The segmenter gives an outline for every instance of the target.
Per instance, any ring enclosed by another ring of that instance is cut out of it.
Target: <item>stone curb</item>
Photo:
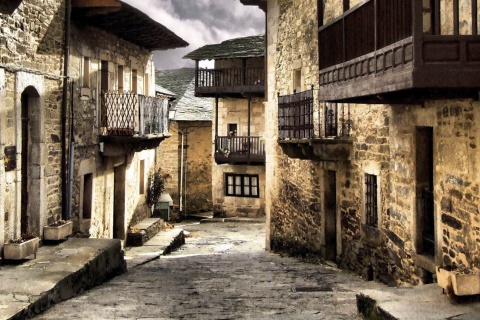
[[[7,316],[7,320],[27,319],[44,311],[58,303],[67,300],[116,276],[126,271],[126,264],[124,259],[120,241],[112,241],[112,244],[106,247],[93,258],[85,263],[82,267],[60,279],[51,289],[41,293],[40,295],[29,298],[30,303],[21,310],[12,315]]]
[[[133,259],[127,262],[127,264],[131,264],[133,265],[129,268],[136,268],[136,267],[144,265],[160,258],[162,255],[166,255],[176,250],[182,246],[185,242],[185,233],[183,229],[179,229],[177,233],[166,247],[158,253],[147,258],[142,261],[135,261],[135,259]]]
[[[233,217],[231,218],[214,218],[204,219],[200,220],[200,223],[226,223],[230,222],[235,223],[265,223],[265,219],[263,218],[247,218],[237,217]]]
[[[357,309],[359,313],[364,317],[362,318],[369,320],[369,319],[374,320],[380,319],[385,320],[398,320],[398,318],[394,317],[377,305],[377,301],[366,295],[362,294],[356,294],[357,305]]]

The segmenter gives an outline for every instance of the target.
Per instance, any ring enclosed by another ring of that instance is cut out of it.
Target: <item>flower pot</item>
[[[472,295],[476,295],[480,294],[480,273],[474,273],[464,274],[454,270],[452,271],[447,270],[441,267],[437,267],[436,271],[437,277],[437,281],[440,286],[448,291],[448,287],[452,288],[455,295],[460,296]]]
[[[44,240],[60,240],[66,238],[72,234],[73,229],[73,225],[72,221],[68,221],[63,224],[56,226],[44,226],[43,234]]]
[[[20,260],[25,258],[33,254],[36,259],[36,253],[39,247],[39,237],[33,238],[20,243],[8,243],[4,245],[4,251],[3,258],[7,260]]]

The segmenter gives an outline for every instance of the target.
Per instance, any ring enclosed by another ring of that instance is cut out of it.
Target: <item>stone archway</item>
[[[26,231],[39,237],[43,236],[43,227],[46,223],[44,194],[45,186],[45,179],[44,175],[46,158],[45,152],[45,108],[44,104],[45,88],[45,80],[43,76],[24,72],[17,72],[15,79],[15,143],[17,155],[15,174],[15,213],[10,222],[11,237],[18,238]]]
[[[40,180],[41,176],[40,171],[41,166],[40,145],[40,129],[42,125],[39,121],[41,118],[40,96],[37,90],[32,86],[27,86],[21,94],[20,100],[21,104],[20,117],[21,115],[19,132],[20,136],[20,145],[18,146],[20,153],[20,174],[21,178],[20,189],[21,196],[20,209],[21,213],[20,218],[21,234],[32,233],[39,236],[41,232],[41,210],[40,206],[41,202],[41,185]]]

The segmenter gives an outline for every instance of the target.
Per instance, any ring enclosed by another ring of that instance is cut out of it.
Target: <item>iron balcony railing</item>
[[[256,136],[217,136],[215,140],[215,153],[217,161],[226,162],[265,162],[265,145],[262,137]]]
[[[264,85],[264,67],[260,68],[231,68],[209,69],[197,69],[197,76],[196,83],[197,87],[215,87],[238,86],[255,86]]]
[[[313,88],[310,90],[282,96],[278,93],[278,117],[279,139],[310,139],[314,137],[314,105]]]
[[[278,95],[278,128],[279,139],[309,139],[325,137],[326,138],[349,138],[351,129],[350,110],[349,104],[339,103],[324,103],[318,110],[318,116],[315,122],[314,111],[315,102],[313,89],[306,91],[283,96]]]
[[[427,189],[423,189],[420,196],[417,200],[417,208],[419,216],[423,218],[422,247],[421,252],[427,256],[434,257],[435,255],[435,244],[434,221],[434,196],[433,191]]]
[[[159,135],[168,133],[168,98],[163,98],[149,97],[133,93],[121,93],[114,91],[102,93],[101,100],[100,129],[99,134],[103,136],[132,136],[137,135],[141,136],[152,135]]]

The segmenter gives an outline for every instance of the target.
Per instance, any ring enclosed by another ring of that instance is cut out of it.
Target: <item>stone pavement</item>
[[[120,240],[71,238],[64,242],[56,245],[44,245],[38,249],[36,259],[23,261],[22,263],[8,264],[4,261],[0,268],[0,319],[24,319],[45,310],[54,304],[67,299],[103,282],[120,273],[124,272],[125,266]]]

